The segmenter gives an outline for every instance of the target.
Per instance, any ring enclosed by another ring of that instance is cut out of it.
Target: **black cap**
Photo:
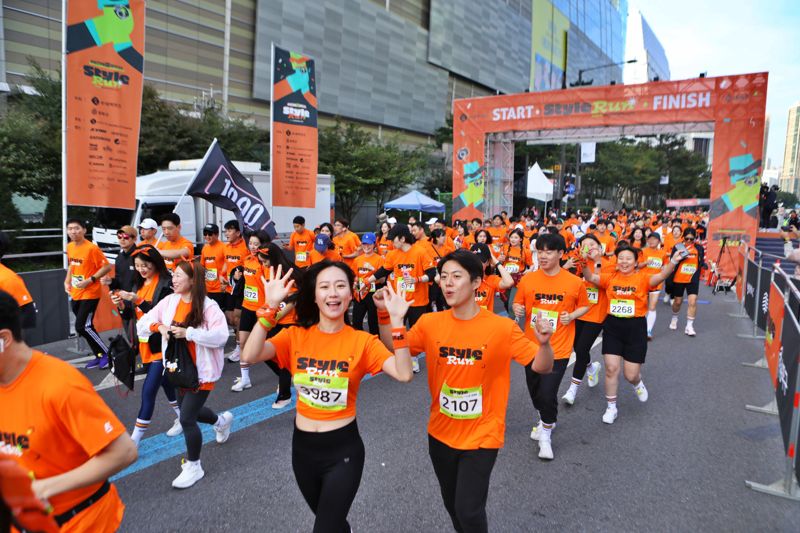
[[[474,253],[482,262],[490,262],[492,257],[491,252],[488,246],[484,243],[476,243],[471,246],[470,251]]]
[[[209,232],[218,235],[219,233],[219,226],[213,223],[208,223],[210,224],[206,224],[203,228],[203,233]]]

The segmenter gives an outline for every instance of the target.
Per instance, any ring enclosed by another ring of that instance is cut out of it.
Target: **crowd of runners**
[[[217,443],[227,442],[236,421],[230,412],[213,412],[213,395],[238,393],[254,386],[249,369],[263,361],[277,374],[279,386],[273,409],[284,408],[298,395],[291,459],[298,487],[315,516],[314,531],[350,531],[347,516],[361,481],[365,452],[356,421],[356,399],[363,376],[381,372],[402,383],[425,372],[431,397],[428,431],[430,459],[455,531],[486,531],[490,474],[504,441],[506,409],[509,399],[511,361],[523,366],[532,407],[532,434],[542,461],[554,459],[553,436],[559,416],[559,387],[572,357],[575,361],[563,404],[574,405],[585,380],[590,388],[604,382],[606,405],[601,421],[612,425],[622,409],[616,404],[622,375],[642,403],[649,398],[642,371],[660,307],[671,329],[696,336],[698,290],[706,263],[703,246],[708,219],[705,211],[594,211],[590,212],[505,214],[447,224],[441,219],[397,221],[387,217],[374,232],[355,235],[344,218],[309,229],[303,217],[295,217],[292,235],[280,245],[263,232],[244,232],[235,219],[220,228],[213,223],[203,227],[204,243],[196,257],[194,244],[182,236],[177,213],[120,228],[114,270],[98,247],[86,239],[86,223],[76,219],[67,221],[69,267],[63,284],[76,318],[76,330],[95,355],[86,368],[109,369],[109,349],[92,324],[105,284],[144,367],[140,409],[128,432],[77,369],[25,345],[23,331],[36,321],[35,306],[19,277],[0,264],[0,405],[20,405],[20,409],[0,410],[0,474],[10,456],[33,480],[14,519],[70,524],[70,531],[111,531],[120,525],[123,505],[109,477],[132,463],[154,415],[176,417],[166,435],[185,438],[186,455],[171,486],[185,490],[203,478],[201,423],[213,426]],[[181,346],[196,374],[194,386],[175,385],[173,358]],[[220,383],[225,360],[239,364],[239,375],[233,382]],[[602,359],[593,360],[591,349],[602,334]],[[235,348],[226,355],[222,351],[232,335]],[[156,410],[160,389],[168,405]],[[680,316],[684,298],[688,301],[685,319]],[[2,237],[0,259],[8,246]]]

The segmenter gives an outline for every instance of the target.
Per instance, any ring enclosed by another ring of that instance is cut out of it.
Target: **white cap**
[[[430,219],[426,222],[426,225],[431,225],[437,222],[438,222],[438,218],[434,217]]]
[[[388,217],[386,221],[390,224],[394,225],[395,224],[397,223],[397,219],[394,217]]]
[[[150,218],[146,218],[139,223],[138,227],[142,229],[158,229],[158,225],[154,219]]]

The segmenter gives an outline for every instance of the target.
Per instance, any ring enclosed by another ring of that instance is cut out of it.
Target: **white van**
[[[114,258],[119,247],[116,234],[120,226],[127,224],[137,227],[142,219],[151,218],[157,221],[165,214],[175,211],[181,218],[181,234],[197,245],[203,243],[202,228],[206,223],[216,223],[220,228],[220,237],[224,241],[223,223],[236,218],[232,212],[215,207],[206,200],[189,196],[181,198],[202,160],[170,161],[168,169],[136,178],[136,205],[134,211],[112,210],[99,210],[97,222],[92,231],[93,241],[100,246],[109,258]],[[305,217],[307,227],[312,228],[331,219],[333,178],[329,175],[317,175],[317,185],[316,204],[314,208],[298,208],[272,207],[270,172],[262,171],[260,162],[234,162],[234,166],[253,183],[274,221],[279,238],[287,239],[293,229],[292,220],[297,214]],[[115,216],[111,216],[105,211],[113,211]]]

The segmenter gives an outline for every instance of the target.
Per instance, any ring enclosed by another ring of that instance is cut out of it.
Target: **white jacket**
[[[194,342],[196,347],[196,361],[200,383],[211,383],[216,381],[220,378],[224,362],[224,347],[229,335],[226,319],[216,302],[206,297],[204,304],[204,317],[203,324],[199,328],[188,327],[186,337],[187,341]],[[137,321],[137,332],[140,337],[147,337],[151,336],[150,326],[156,323],[169,326],[172,322],[181,296],[177,294],[171,294],[163,299],[152,309]],[[166,353],[167,343],[162,337],[162,354]]]

